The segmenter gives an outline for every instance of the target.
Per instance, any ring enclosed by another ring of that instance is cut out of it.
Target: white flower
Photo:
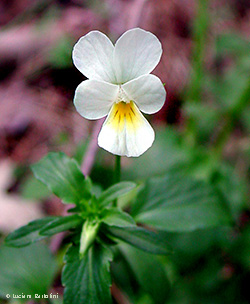
[[[151,33],[138,28],[126,32],[119,38],[114,46],[107,36],[98,31],[93,31],[80,38],[74,47],[73,52],[73,61],[78,70],[85,75],[89,79],[82,82],[77,88],[75,93],[74,102],[77,111],[84,117],[88,119],[98,119],[108,115],[103,125],[98,137],[98,142],[99,146],[112,153],[118,155],[132,156],[136,157],[145,152],[152,144],[154,140],[154,131],[148,122],[141,113],[151,114],[155,113],[161,109],[164,103],[166,96],[165,90],[159,78],[153,75],[149,74],[156,66],[159,62],[162,52],[161,42]]]

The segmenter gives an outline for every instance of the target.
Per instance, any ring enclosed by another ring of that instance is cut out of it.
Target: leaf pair
[[[113,258],[112,250],[108,249],[102,238],[98,238],[79,259],[79,245],[72,245],[68,250],[65,257],[65,264],[62,277],[62,282],[65,287],[64,296],[64,304],[93,303],[112,303],[110,292],[111,281],[110,270],[110,263]],[[121,211],[115,212],[112,208],[110,213],[106,211],[105,223],[103,222],[100,229],[105,236],[116,241],[120,240],[141,250],[142,256],[144,251],[156,254],[169,254],[170,250],[165,239],[155,232],[147,230],[141,227],[137,227],[130,216]],[[119,217],[124,221],[117,224],[121,227],[115,226]]]
[[[99,242],[95,242],[89,249],[87,253],[79,260],[79,246],[73,245],[69,248],[65,256],[65,264],[62,276],[62,282],[65,287],[64,294],[64,304],[93,303],[104,303],[108,304],[112,303],[110,291],[111,282],[110,269],[110,263],[113,258],[112,251]],[[169,253],[169,249],[164,240],[156,233],[134,226],[120,228],[113,226],[106,226],[107,232],[117,239],[120,239],[136,247],[152,253],[163,254]],[[152,297],[156,298],[156,292],[160,291],[160,287],[164,287],[164,291],[161,291],[161,298],[166,299],[166,289],[168,292],[169,286],[163,285],[158,287],[157,291],[152,288],[150,284],[157,288],[158,284],[156,280],[149,283],[146,278],[150,275],[144,268],[146,264],[138,263],[137,272],[139,281],[144,285],[146,291],[152,292]],[[130,250],[125,244],[119,248],[124,250],[124,254],[128,257],[133,266],[141,260],[145,262],[142,258],[146,255],[143,251],[135,250]],[[146,258],[147,265],[151,266],[150,271],[156,271],[155,266],[161,275],[161,279],[164,284],[169,284],[167,279],[159,263],[154,258],[147,255]],[[136,252],[139,259],[134,261],[134,252]]]
[[[136,184],[129,182],[123,182],[113,185],[98,196],[95,195],[90,179],[83,176],[77,162],[62,153],[50,153],[32,168],[36,177],[41,181],[66,204],[76,204],[71,211],[76,213],[65,217],[49,217],[34,221],[10,234],[6,239],[6,244],[10,246],[21,247],[63,231],[79,228],[79,234],[67,252],[65,258],[66,264],[63,271],[62,281],[65,286],[65,292],[64,303],[111,303],[111,297],[109,289],[111,282],[109,270],[112,254],[109,247],[119,241],[121,246],[125,246],[124,252],[125,258],[129,258],[131,265],[136,268],[127,249],[127,244],[149,253],[166,255],[171,251],[163,234],[158,234],[155,229],[170,231],[187,231],[230,223],[231,219],[226,207],[220,202],[215,192],[208,184],[187,178],[180,174],[171,171],[163,177],[157,177],[147,181],[143,190],[132,207],[132,214],[137,221],[152,226],[152,231],[137,226],[133,218],[127,213],[118,208],[113,206],[113,202],[121,196],[131,192],[136,188]],[[138,280],[143,282],[143,273],[137,270]],[[80,226],[84,227],[80,236]],[[152,262],[151,268],[158,263]],[[146,261],[150,265],[150,257]],[[149,283],[146,288],[150,290]],[[153,299],[155,294],[151,291]],[[81,254],[79,259],[79,250]]]
[[[46,237],[71,229],[73,229],[80,225],[84,221],[81,217],[76,214],[68,216],[62,217],[61,216],[55,217],[47,217],[30,222],[28,225],[21,227],[10,234],[6,237],[5,242],[6,245],[14,247],[21,247],[29,245]]]
[[[79,213],[63,217],[48,217],[34,221],[18,229],[9,235],[5,241],[8,246],[19,247],[26,246],[37,241],[60,232],[83,227],[81,237],[79,232],[79,238],[68,250],[65,257],[65,265],[63,272],[62,281],[65,287],[64,299],[64,303],[111,303],[110,287],[111,281],[109,269],[112,258],[112,252],[107,247],[106,243],[108,239],[114,244],[120,240],[145,251],[158,254],[165,254],[169,253],[169,248],[165,241],[156,233],[137,226],[135,222],[131,216],[120,209],[112,206],[114,201],[135,189],[136,184],[129,182],[122,182],[114,185],[109,188],[96,197],[94,193],[90,179],[84,177],[80,170],[77,163],[62,153],[50,153],[38,163],[31,167],[37,179],[41,181],[56,195],[66,204],[75,204],[75,207],[69,211]]]

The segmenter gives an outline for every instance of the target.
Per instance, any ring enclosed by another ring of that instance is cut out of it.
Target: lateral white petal
[[[166,97],[166,92],[164,87],[160,79],[154,75],[150,74],[141,76],[122,85],[122,88],[129,97],[129,98],[135,102],[141,111],[148,114],[152,114],[157,112],[161,109],[164,104]]]
[[[77,87],[74,98],[74,104],[76,108],[80,115],[88,119],[98,119],[103,117],[107,115],[112,105],[115,100],[119,90],[119,86],[96,80],[85,80]]]
[[[148,122],[143,116],[133,102],[131,102],[128,104],[122,102],[118,104],[114,104],[108,116],[105,121],[101,130],[98,137],[98,142],[99,146],[112,153],[116,155],[131,157],[137,157],[144,153],[148,148],[150,148],[154,140],[154,131]]]
[[[102,80],[113,83],[116,83],[115,75],[113,69],[113,55],[114,47],[112,43],[108,37],[104,34],[98,31],[93,31],[80,38],[73,48],[73,56],[72,54],[74,64],[80,72],[84,74],[87,78],[92,79]]]
[[[114,67],[116,71],[116,77],[118,83],[124,83],[137,77],[145,74],[149,74],[156,66],[159,62],[162,54],[162,49],[161,44],[157,37],[151,33],[146,31],[139,28],[135,28],[128,31],[123,34],[117,41],[115,45],[114,56]]]

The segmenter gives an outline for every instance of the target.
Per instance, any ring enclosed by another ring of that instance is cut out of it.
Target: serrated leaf
[[[117,208],[107,208],[109,209],[104,209],[103,213],[102,211],[101,221],[110,226],[125,227],[131,226],[135,226],[136,224],[132,217],[127,213]]]
[[[103,207],[106,206],[112,201],[129,192],[135,188],[136,186],[136,184],[131,182],[121,182],[112,186],[103,192],[98,199],[98,201],[99,205]]]
[[[119,239],[142,250],[149,252],[149,253],[165,255],[171,253],[171,250],[165,238],[155,232],[147,230],[141,227],[123,227],[105,226],[107,234],[114,238]]]
[[[57,217],[44,217],[46,218],[39,219],[31,222],[26,225],[21,227],[8,235],[5,239],[5,244],[8,246],[17,247],[21,247],[26,246],[32,243],[40,240],[44,238],[46,236],[43,236],[39,235],[39,231],[45,226],[49,223],[54,221]]]
[[[41,229],[39,234],[43,236],[50,236],[70,229],[75,228],[83,222],[83,219],[79,216],[75,214],[73,215],[61,217],[56,218],[55,220],[49,223],[43,228]]]
[[[111,280],[109,268],[110,268],[110,262],[112,259],[112,255],[111,251],[96,242],[88,251],[88,252],[80,261],[79,256],[79,246],[71,246],[66,253],[65,260],[66,264],[64,267],[62,277],[62,282],[65,287],[64,294],[64,304],[77,304],[82,303],[87,304],[100,303],[111,304],[111,296],[110,292]]]
[[[26,248],[10,248],[3,245],[0,249],[0,296],[5,298],[7,294],[14,295],[12,294],[21,295],[32,295],[33,298],[37,294],[41,295],[48,294],[50,288],[56,271],[56,263],[54,258],[51,254],[49,249],[44,244],[33,244]]]
[[[32,166],[32,170],[36,178],[42,182],[56,195],[61,198],[64,203],[69,203],[77,204],[83,199],[90,199],[91,195],[89,187],[90,185],[88,180],[86,180],[79,167],[76,161],[70,158],[62,152],[57,153],[50,153],[37,163]]]
[[[188,178],[181,175],[172,173],[161,177],[156,177],[148,180],[144,189],[139,196],[134,209],[136,221],[150,225],[158,229],[169,231],[174,231],[178,232],[185,231],[191,231],[197,229],[212,227],[231,224],[232,219],[227,206],[222,203],[213,187],[206,183]]]

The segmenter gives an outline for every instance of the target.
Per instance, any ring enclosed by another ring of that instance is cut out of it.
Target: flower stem
[[[121,176],[121,156],[117,155],[116,154],[115,166],[114,179],[114,183],[116,183],[120,182]]]

